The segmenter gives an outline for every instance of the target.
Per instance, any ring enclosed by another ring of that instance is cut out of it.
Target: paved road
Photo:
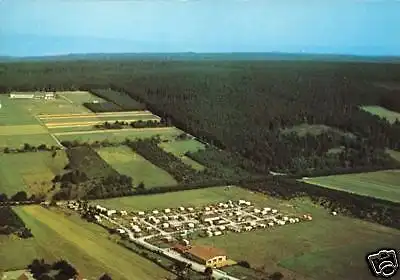
[[[142,238],[136,238],[130,229],[129,229],[108,217],[108,216],[101,214],[99,215],[103,218],[106,219],[120,228],[126,231],[131,241],[151,251],[164,255],[168,257],[191,265],[191,269],[201,273],[205,272],[206,266],[192,261],[192,260],[188,259],[176,252],[168,248],[169,249],[160,248],[147,242]],[[211,275],[217,279],[237,280],[241,280],[229,275],[222,271],[217,269],[213,269],[213,275]]]

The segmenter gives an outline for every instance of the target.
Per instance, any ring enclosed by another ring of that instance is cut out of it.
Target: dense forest
[[[356,62],[288,61],[138,61],[110,61],[28,62],[0,64],[0,87],[2,91],[42,89],[61,90],[87,89],[102,95],[119,91],[118,99],[125,100],[127,94],[175,125],[235,155],[242,156],[253,162],[259,172],[275,171],[296,174],[313,173],[331,173],[346,172],[352,168],[361,167],[371,170],[398,167],[385,153],[385,148],[400,150],[400,122],[392,123],[359,109],[359,105],[381,105],[400,112],[399,104],[390,100],[397,100],[398,91],[374,85],[378,83],[400,83],[400,65]],[[294,133],[288,134],[282,130],[305,123],[312,125],[322,124],[330,126],[332,130],[300,137]],[[338,154],[330,153],[331,148],[345,147]],[[122,101],[112,101],[120,106]]]

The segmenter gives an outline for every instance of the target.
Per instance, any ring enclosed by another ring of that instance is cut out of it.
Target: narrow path
[[[65,148],[57,138],[58,137],[55,137],[52,133],[48,132],[49,134],[55,141],[59,146],[61,149],[65,149]],[[40,125],[47,129],[46,125],[36,116],[33,117],[38,121],[38,122]]]
[[[74,102],[62,94],[58,94],[58,96],[59,96],[69,102],[69,103],[74,104]]]

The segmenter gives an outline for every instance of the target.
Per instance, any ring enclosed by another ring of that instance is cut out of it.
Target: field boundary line
[[[139,120],[123,120],[119,119],[117,120],[112,120],[104,121],[106,120],[91,121],[83,122],[85,121],[80,122],[62,123],[47,123],[45,124],[47,128],[59,128],[72,127],[91,126],[99,124],[102,124],[106,122],[112,123],[116,121],[121,122],[135,122]],[[156,121],[159,119],[154,118],[152,119],[147,119],[142,121]]]
[[[65,149],[65,148],[61,143],[53,134],[49,132],[46,125],[35,115],[34,114],[34,118],[38,121],[39,124],[45,128],[50,136],[54,139],[61,149]]]
[[[74,104],[74,102],[62,94],[58,94],[58,95],[67,101],[71,104]]]
[[[175,130],[176,128],[172,126],[170,127],[148,128],[141,128],[121,129],[112,129],[98,130],[82,131],[70,132],[66,132],[54,133],[55,136],[70,135],[88,134],[105,133],[124,132],[132,132],[137,131],[135,132],[148,131],[156,131],[171,130]]]
[[[149,114],[154,115],[151,111],[145,110],[141,110],[139,111],[135,111],[115,112],[111,112],[93,113],[89,113],[91,112],[85,113],[73,113],[67,114],[69,113],[61,114],[41,114],[37,116],[42,119],[47,118],[51,118],[75,116],[95,116],[104,116],[123,115],[136,115],[145,114],[145,115]]]

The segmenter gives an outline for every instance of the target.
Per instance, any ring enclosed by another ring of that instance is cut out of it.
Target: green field
[[[87,132],[77,132],[55,133],[53,134],[61,141],[71,141],[76,140],[82,142],[89,142],[102,141],[107,140],[111,142],[120,142],[126,139],[148,138],[154,136],[159,135],[163,138],[170,138],[178,135],[183,132],[173,127],[168,127],[166,128],[152,128],[134,129],[112,130],[99,130]]]
[[[8,195],[12,195],[19,191],[24,190],[29,194],[46,193],[48,189],[52,186],[51,181],[54,177],[56,175],[60,173],[68,162],[67,158],[64,151],[57,151],[57,154],[53,159],[52,152],[33,152],[14,154],[0,154],[0,193],[5,193]]]
[[[0,128],[4,126],[13,125],[26,125],[33,124],[37,125],[39,123],[30,112],[26,110],[23,105],[27,101],[23,100],[16,100],[10,99],[8,95],[4,95],[0,94],[0,103],[2,104],[2,108],[0,110]]]
[[[59,114],[80,113],[86,113],[91,111],[82,106],[76,105],[78,104],[71,103],[64,99],[59,97],[53,100],[13,100],[19,103],[20,106],[33,115],[48,114]]]
[[[197,162],[186,156],[185,155],[186,152],[195,152],[201,149],[205,148],[203,144],[193,139],[189,140],[172,140],[168,142],[163,142],[159,144],[160,147],[164,149],[164,150],[173,154],[177,157],[181,159],[183,162],[197,170],[204,170],[204,166]]]
[[[388,110],[388,109],[378,106],[362,106],[361,109],[374,115],[376,115],[382,118],[386,118],[390,123],[394,123],[396,120],[397,118],[400,122],[400,113]]]
[[[23,268],[32,261],[32,258],[43,258],[50,262],[62,258],[73,264],[84,278],[93,279],[98,279],[100,275],[106,272],[111,275],[113,279],[130,280],[151,280],[162,279],[170,274],[154,264],[124,248],[109,239],[108,234],[104,229],[96,225],[87,223],[75,215],[67,216],[59,212],[48,210],[39,206],[24,206],[15,209],[17,213],[32,231],[34,238],[29,240],[7,240],[4,238],[0,239],[2,249],[7,247],[7,251],[1,250],[0,257],[1,255],[0,269]]]
[[[400,202],[400,170],[389,170],[385,171],[381,171],[364,173],[337,175],[318,177],[302,180],[304,182],[324,187],[355,193],[362,195],[370,196],[393,201]]]
[[[161,169],[134,152],[129,147],[123,146],[117,147],[109,147],[97,149],[97,153],[109,164],[121,174],[127,175],[133,178],[134,184],[137,184],[143,181],[146,187],[159,186],[169,186],[178,184],[172,176],[165,171]]]
[[[46,129],[42,126],[39,124],[34,124],[30,125],[14,125],[0,126],[0,136],[15,135],[21,135],[40,134],[46,134],[48,133]]]
[[[238,234],[230,233],[222,237],[205,238],[194,240],[194,244],[207,244],[222,248],[227,252],[229,258],[248,261],[252,267],[263,269],[269,273],[280,271],[285,275],[285,279],[325,279],[329,280],[344,279],[352,279],[356,280],[373,279],[365,263],[365,254],[383,246],[393,247],[399,243],[400,231],[355,219],[339,216],[331,216],[328,211],[312,203],[308,199],[280,200],[258,193],[254,193],[238,187],[217,187],[205,189],[182,191],[181,192],[147,196],[139,196],[100,200],[94,202],[109,208],[131,210],[144,210],[170,208],[181,206],[199,206],[222,201],[244,199],[249,200],[259,207],[275,207],[283,213],[301,214],[310,213],[315,217],[313,221],[271,229]],[[346,271],[352,274],[346,275]]]
[[[125,197],[101,200],[96,200],[96,202],[103,206],[111,208],[129,210],[129,211],[142,210],[149,210],[155,208],[170,208],[182,206],[188,207],[202,206],[209,203],[215,203],[223,201],[245,199],[249,200],[261,206],[265,205],[265,207],[269,206],[278,207],[289,212],[293,212],[293,208],[285,201],[279,200],[260,194],[251,192],[239,187],[214,187],[203,189],[191,190],[154,195],[138,196]]]
[[[389,150],[385,151],[394,159],[400,162],[400,152],[392,150],[387,149]]]
[[[91,92],[83,91],[61,91],[56,93],[58,94],[58,95],[66,99],[66,100],[80,105],[86,102],[92,102],[97,100],[99,102],[106,102],[105,100],[90,93]]]
[[[23,135],[25,136],[17,135],[0,135],[0,148],[6,148],[4,147],[13,148],[20,148],[26,143],[36,147],[42,144],[44,144],[48,146],[49,147],[55,145],[53,146],[58,146],[58,143],[54,140],[56,139],[52,138],[50,134],[33,134],[29,135]]]

